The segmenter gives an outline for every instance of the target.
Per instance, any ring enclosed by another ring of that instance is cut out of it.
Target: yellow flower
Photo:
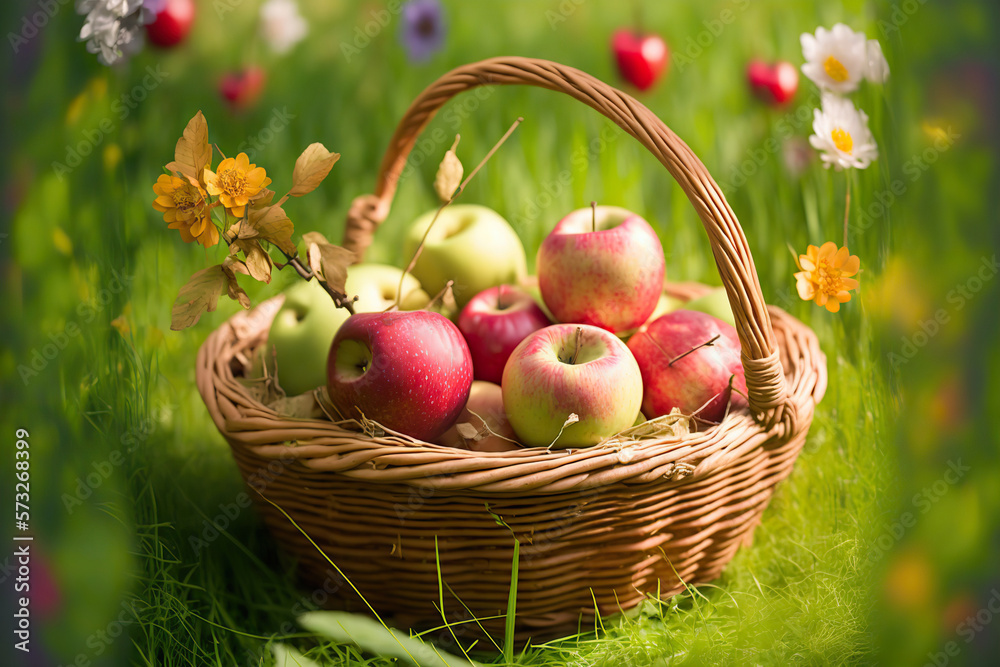
[[[204,181],[209,194],[219,197],[223,205],[238,218],[244,215],[246,205],[263,194],[266,186],[271,183],[271,179],[267,178],[265,170],[250,163],[245,153],[239,153],[236,158],[225,158],[214,173],[207,167],[204,171]]]
[[[161,174],[152,188],[157,196],[153,203],[154,208],[163,213],[169,228],[179,230],[183,240],[189,243],[195,241],[208,248],[218,243],[219,237],[217,228],[212,224],[205,192],[200,186],[182,178],[173,175]]]
[[[850,290],[857,290],[859,285],[858,280],[849,277],[856,274],[860,267],[860,259],[856,256],[850,255],[847,247],[838,248],[834,242],[828,242],[818,247],[809,244],[806,255],[799,255],[797,262],[801,271],[794,274],[796,279],[799,296],[804,300],[812,300],[818,305],[826,307],[829,312],[839,312],[840,304],[848,302],[851,298]]]

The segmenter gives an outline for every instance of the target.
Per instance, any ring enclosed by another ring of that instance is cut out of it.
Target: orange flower
[[[161,174],[152,189],[157,196],[153,203],[154,208],[163,213],[169,228],[179,230],[183,240],[189,243],[195,241],[208,248],[218,243],[219,237],[217,228],[211,223],[209,209],[205,191],[198,185],[173,175]]]
[[[223,205],[234,215],[239,218],[244,215],[246,204],[263,195],[266,186],[271,183],[271,179],[267,178],[265,170],[250,163],[245,153],[239,153],[236,158],[225,158],[214,173],[207,167],[204,171],[204,179],[208,193],[219,198]]]
[[[856,256],[850,255],[847,247],[838,248],[834,242],[828,242],[818,247],[809,244],[806,255],[799,255],[797,263],[801,271],[794,274],[797,282],[798,295],[804,300],[812,300],[818,305],[826,307],[829,312],[839,312],[840,304],[848,302],[851,298],[850,290],[857,290],[859,286],[858,280],[849,277],[856,274],[860,267],[860,259]]]

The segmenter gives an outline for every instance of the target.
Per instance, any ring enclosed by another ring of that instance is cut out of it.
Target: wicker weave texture
[[[264,520],[280,545],[299,559],[306,580],[318,586],[332,569],[312,543],[272,503],[288,513],[380,613],[393,614],[399,623],[427,627],[441,624],[438,600],[438,567],[446,586],[446,610],[486,618],[503,614],[508,599],[514,538],[521,544],[517,604],[519,638],[545,638],[592,626],[595,610],[602,615],[635,606],[646,593],[672,594],[687,584],[715,579],[740,545],[748,543],[777,483],[790,473],[826,384],[826,363],[813,332],[783,311],[764,303],[750,252],[736,217],[701,162],[661,121],[633,98],[579,71],[547,61],[500,57],[454,70],[430,86],[411,106],[393,137],[376,182],[376,194],[357,198],[350,212],[344,240],[361,257],[379,223],[386,217],[400,172],[420,130],[451,96],[479,85],[528,84],[564,92],[607,115],[648,148],[680,183],[703,221],[737,321],[750,400],[750,409],[730,413],[718,427],[682,436],[661,436],[635,441],[614,440],[592,448],[548,451],[536,448],[494,453],[469,452],[391,435],[370,436],[326,420],[286,418],[256,400],[240,381],[254,350],[263,343],[281,297],[237,315],[208,338],[197,356],[197,385],[215,424],[228,442],[245,480],[271,502],[259,504]],[[698,284],[674,284],[666,292],[685,300],[708,289]],[[490,633],[500,632],[502,619],[483,621]],[[345,585],[345,599],[358,601]]]

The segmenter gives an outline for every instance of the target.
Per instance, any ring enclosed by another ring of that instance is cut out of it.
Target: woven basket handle
[[[360,196],[351,204],[343,242],[361,261],[377,226],[386,218],[400,177],[417,138],[439,109],[455,95],[482,86],[505,85],[530,85],[565,93],[602,113],[644,145],[664,165],[691,200],[709,236],[712,251],[735,316],[752,415],[767,428],[783,428],[785,433],[793,433],[797,418],[795,406],[790,402],[769,316],[748,244],[736,217],[709,172],[689,147],[646,107],[631,96],[579,70],[550,61],[520,57],[500,57],[474,63],[452,70],[427,87],[410,106],[392,137],[378,173],[375,194]]]

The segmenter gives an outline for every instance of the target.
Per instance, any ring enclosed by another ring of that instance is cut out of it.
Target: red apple
[[[657,35],[643,35],[627,30],[616,30],[612,38],[612,46],[619,72],[624,79],[643,91],[649,89],[666,70],[669,63],[669,50],[663,39]]]
[[[175,46],[184,40],[190,31],[195,15],[195,5],[193,0],[161,0],[162,9],[155,14],[152,22],[146,25],[147,36],[152,44],[165,48]]]
[[[219,91],[233,110],[242,110],[253,106],[263,91],[266,80],[266,73],[264,69],[258,66],[249,66],[241,71],[226,73],[219,82]]]
[[[456,326],[440,314],[426,311],[397,311],[353,314],[342,324],[333,341],[328,358],[328,388],[331,401],[344,417],[357,418],[363,415],[389,429],[426,441],[439,437],[453,424],[468,400],[473,373],[472,362],[468,347]]]
[[[508,358],[519,343],[529,334],[551,324],[549,318],[528,293],[515,286],[503,285],[484,290],[475,296],[459,314],[458,326],[471,350],[475,379],[499,384]]]
[[[777,106],[785,104],[795,96],[798,86],[798,69],[790,63],[785,61],[780,61],[770,64],[755,60],[750,62],[747,69],[747,76],[750,87],[756,96],[769,103]]]
[[[501,387],[497,384],[481,381],[473,381],[468,402],[453,426],[441,436],[439,442],[444,445],[475,451],[494,452],[515,450],[520,448],[516,442],[510,442],[517,438],[504,410]]]
[[[597,326],[616,333],[637,327],[646,321],[657,305],[663,286],[665,270],[662,246],[652,227],[639,216],[619,207],[599,206],[595,216],[590,208],[574,211],[560,221],[539,248],[536,263],[541,294],[548,309],[561,322],[579,323]]]
[[[639,367],[626,345],[612,333],[594,326],[571,324],[556,324],[537,331],[527,337],[513,352],[505,368],[502,383],[503,406],[520,442],[529,446],[580,447],[593,445],[635,424],[642,400],[642,378]],[[567,424],[574,413],[578,420]]]
[[[734,407],[742,407],[746,402],[739,394],[730,390],[730,380],[733,375],[732,386],[746,396],[745,378],[741,360],[741,347],[735,327],[708,314],[686,310],[678,310],[659,317],[633,335],[628,344],[641,370],[644,388],[642,412],[650,418],[668,414],[675,407],[688,416],[696,413],[700,419],[716,422],[721,420],[731,399]]]

